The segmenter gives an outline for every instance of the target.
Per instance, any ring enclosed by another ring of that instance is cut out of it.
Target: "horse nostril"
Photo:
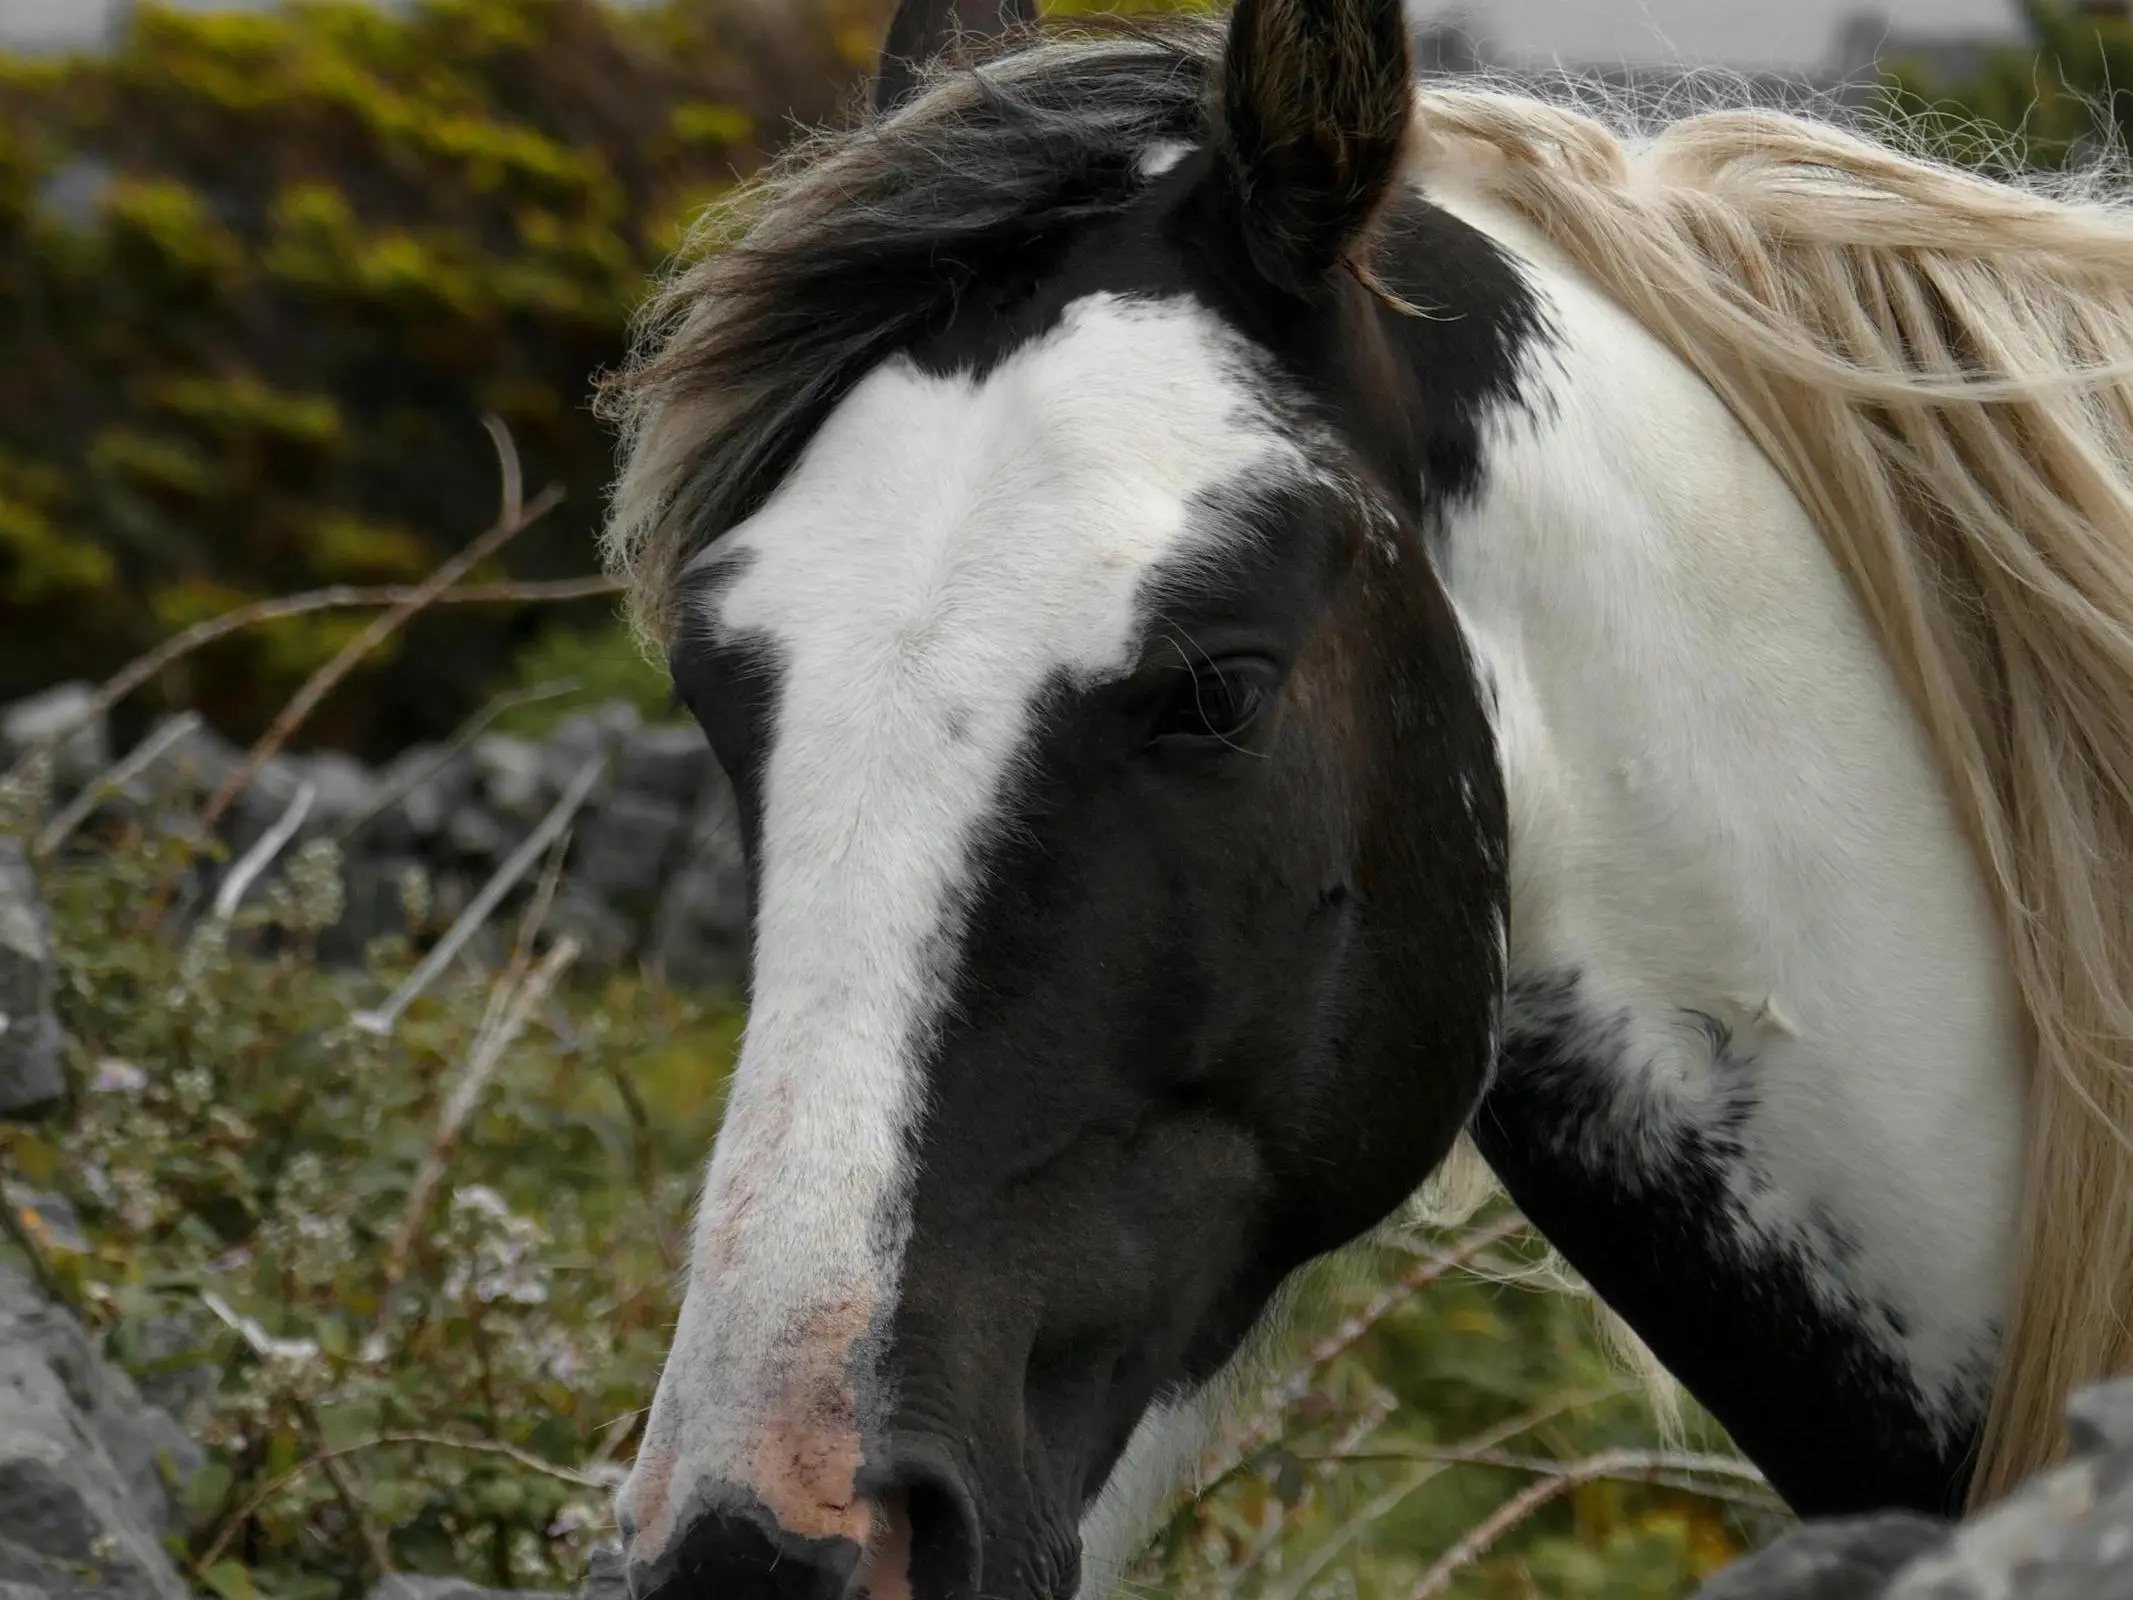
[[[869,1487],[876,1497],[882,1529],[870,1548],[858,1591],[868,1600],[975,1600],[981,1583],[981,1536],[976,1504],[944,1448],[930,1439],[899,1440],[883,1470],[869,1476]]]
[[[633,1600],[848,1600],[864,1553],[860,1544],[847,1537],[809,1538],[786,1531],[759,1504],[730,1504],[705,1511],[673,1546],[653,1561],[632,1563],[627,1586]]]

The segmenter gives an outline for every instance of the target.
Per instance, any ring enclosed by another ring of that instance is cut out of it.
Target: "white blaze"
[[[636,1558],[653,1559],[684,1528],[700,1486],[725,1482],[755,1495],[795,1534],[868,1536],[868,1512],[851,1490],[870,1395],[853,1389],[893,1303],[908,1212],[906,1138],[921,1107],[923,1046],[956,960],[960,903],[983,869],[967,852],[1025,747],[1036,697],[1062,673],[1085,679],[1130,668],[1140,646],[1139,594],[1150,570],[1212,546],[1219,529],[1194,513],[1197,497],[1257,469],[1300,469],[1241,380],[1236,343],[1201,309],[1093,296],[983,379],[929,376],[901,359],[868,376],[836,410],[762,511],[719,541],[707,559],[742,563],[706,619],[721,637],[758,639],[776,661],[778,688],[764,779],[752,1009],[723,1129],[710,1162],[681,1316],[624,1508],[637,1525]]]

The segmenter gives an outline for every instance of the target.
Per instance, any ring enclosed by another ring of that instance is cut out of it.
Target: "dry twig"
[[[1472,1529],[1438,1560],[1411,1590],[1407,1600],[1428,1600],[1443,1592],[1457,1574],[1485,1554],[1498,1540],[1553,1500],[1581,1486],[1600,1481],[1662,1482],[1705,1473],[1762,1481],[1759,1473],[1743,1462],[1730,1457],[1617,1448],[1575,1462],[1555,1464],[1561,1469],[1527,1487]]]
[[[268,1481],[225,1517],[205,1550],[192,1563],[196,1576],[203,1574],[222,1555],[243,1525],[277,1494],[312,1471],[354,1455],[387,1446],[422,1446],[500,1455],[526,1468],[585,1489],[613,1491],[623,1475],[615,1468],[586,1474],[559,1466],[517,1446],[498,1440],[472,1439],[421,1431],[396,1431],[367,1436],[345,1445],[321,1450]]]
[[[338,828],[335,838],[345,844],[385,810],[402,799],[440,772],[447,763],[500,717],[513,710],[571,693],[582,685],[575,677],[554,680],[522,690],[509,691],[495,696],[459,725],[426,765],[406,773],[385,788],[368,805]]]
[[[37,839],[33,852],[40,858],[50,857],[84,823],[103,799],[117,793],[180,740],[199,727],[202,720],[196,712],[187,711],[172,718],[82,790],[68,806],[55,816]]]
[[[380,1007],[355,1013],[350,1023],[364,1031],[382,1035],[390,1033],[404,1011],[450,963],[510,890],[555,839],[562,834],[605,770],[606,760],[602,755],[587,762],[546,817],[502,865],[424,959]]]
[[[1267,1591],[1262,1600],[1297,1600],[1328,1565],[1366,1531],[1454,1464],[1447,1459],[1429,1459],[1420,1463],[1417,1469],[1360,1507],[1302,1560],[1277,1588]],[[1462,1452],[1469,1455],[1492,1450],[1563,1415],[1626,1394],[1633,1385],[1626,1380],[1557,1397],[1482,1430],[1452,1446],[1444,1453]]]
[[[1457,1240],[1449,1249],[1434,1253],[1404,1270],[1366,1306],[1342,1320],[1334,1329],[1311,1346],[1299,1363],[1263,1393],[1260,1409],[1206,1475],[1207,1493],[1219,1486],[1280,1436],[1286,1410],[1305,1394],[1319,1372],[1358,1342],[1368,1331],[1424,1287],[1460,1267],[1527,1225],[1524,1218],[1514,1212]]]
[[[377,616],[298,689],[208,804],[199,822],[202,833],[210,833],[225,811],[324,698],[377,647],[475,567],[502,548],[528,525],[520,461],[514,440],[501,420],[491,415],[483,419],[498,454],[502,485],[502,506],[495,524],[442,564],[406,599]]]
[[[40,756],[50,757],[67,738],[184,657],[235,633],[273,621],[330,610],[396,606],[421,594],[422,585],[357,586],[344,584],[251,602],[188,627],[133,660],[102,684],[80,713],[26,752],[0,777],[16,779]],[[506,581],[465,585],[445,590],[430,601],[435,605],[560,603],[621,593],[621,581],[602,577],[541,581]],[[562,500],[560,491],[550,489],[526,505],[523,520],[529,526]]]
[[[484,1090],[527,1020],[578,954],[577,943],[565,936],[524,976],[494,1024],[477,1037],[466,1065],[448,1097],[436,1131],[411,1186],[403,1214],[389,1247],[386,1274],[388,1283],[400,1282],[413,1241],[463,1128]]]

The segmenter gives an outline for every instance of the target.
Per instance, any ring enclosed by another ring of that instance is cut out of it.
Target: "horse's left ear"
[[[877,114],[891,110],[915,85],[924,66],[960,42],[984,42],[1035,22],[1037,0],[900,0],[888,26],[871,91],[872,107]]]
[[[1222,77],[1221,168],[1233,192],[1254,264],[1274,285],[1294,293],[1306,293],[1356,248],[1397,179],[1413,106],[1408,31],[1402,0],[1239,0],[1232,17]]]

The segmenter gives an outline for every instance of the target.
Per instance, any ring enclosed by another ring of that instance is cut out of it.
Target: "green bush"
[[[2133,19],[2088,12],[2047,0],[2022,0],[2021,10],[2029,38],[1988,52],[1975,76],[1964,82],[1949,82],[1916,61],[1892,60],[1882,87],[1880,107],[1901,122],[1911,122],[1951,156],[1999,173],[2063,169],[2112,151],[2123,153],[2133,126],[2133,104],[2123,91],[2133,79]]]
[[[355,0],[297,0],[270,11],[200,13],[142,4],[109,56],[0,60],[0,414],[0,700],[68,675],[101,676],[170,630],[253,597],[332,583],[416,580],[495,514],[495,465],[476,419],[493,411],[514,429],[532,487],[561,483],[566,503],[506,552],[513,575],[570,576],[588,572],[613,442],[588,409],[594,375],[622,359],[629,316],[690,217],[801,120],[832,118],[855,93],[886,7],[882,0],[815,0],[789,8],[610,8],[591,0],[424,0],[403,10]],[[467,711],[550,615],[486,606],[424,620],[331,701],[312,736],[378,753],[443,731]],[[251,734],[355,626],[329,616],[227,643],[157,686],[165,702],[195,705],[233,734]],[[598,623],[597,603],[563,620]]]

